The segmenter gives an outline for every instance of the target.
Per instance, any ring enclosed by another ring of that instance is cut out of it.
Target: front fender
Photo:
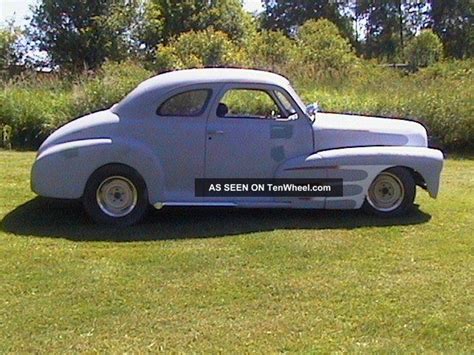
[[[67,142],[51,146],[46,149],[39,154],[32,168],[31,177],[31,186],[33,191],[42,196],[69,199],[76,199],[82,197],[87,181],[93,172],[105,164],[118,163],[127,165],[135,169],[144,179],[147,186],[150,203],[159,200],[163,197],[163,179],[161,165],[157,156],[148,148],[140,142],[128,139],[114,138],[100,138],[98,139],[89,139]]]
[[[392,167],[399,166],[408,168],[419,174],[425,182],[430,196],[434,198],[439,194],[440,176],[443,164],[443,156],[440,151],[423,147],[364,147],[332,149],[290,159],[282,164],[275,173],[275,177],[294,178],[343,178],[343,189],[344,193],[342,197],[329,197],[325,199],[325,208],[359,208],[365,199],[368,189],[374,178],[381,172]]]
[[[423,147],[411,147],[407,146],[393,147],[363,147],[336,149],[318,152],[318,158],[325,162],[326,165],[341,166],[353,165],[366,166],[375,166],[386,167],[381,170],[396,166],[407,167],[420,174],[426,183],[426,187],[431,197],[436,198],[438,194],[440,185],[440,177],[443,165],[443,155],[441,151],[434,149]]]

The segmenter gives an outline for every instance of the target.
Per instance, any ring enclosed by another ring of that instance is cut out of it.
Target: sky
[[[27,24],[27,20],[24,18],[31,14],[29,10],[30,6],[35,4],[37,0],[0,0],[0,26],[6,25],[8,20],[14,19],[16,25],[21,26]],[[262,10],[261,0],[244,0],[244,6],[248,11],[253,12]]]

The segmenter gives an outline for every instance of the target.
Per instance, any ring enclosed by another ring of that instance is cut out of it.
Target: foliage
[[[302,24],[309,20],[326,19],[334,23],[343,37],[350,42],[358,54],[366,58],[394,62],[402,60],[406,43],[422,29],[430,28],[441,37],[447,57],[465,58],[473,56],[474,40],[474,27],[472,23],[474,4],[471,0],[446,1],[442,0],[417,1],[405,0],[387,0],[376,2],[372,0],[350,1],[301,0],[291,2],[285,1],[263,0],[265,11],[259,16],[253,16],[245,11],[240,0],[183,1],[161,0],[81,0],[40,0],[35,7],[30,25],[27,31],[29,38],[24,48],[6,45],[6,32],[0,33],[0,63],[5,61],[5,49],[9,49],[9,56],[27,54],[38,49],[48,52],[44,62],[31,61],[30,65],[45,65],[73,71],[96,70],[106,60],[120,61],[131,58],[145,59],[145,64],[153,63],[157,46],[164,47],[177,40],[181,34],[191,31],[200,32],[212,27],[216,32],[224,32],[237,47],[259,55],[254,64],[260,67],[266,50],[271,63],[265,65],[274,68],[281,67],[275,59],[277,54],[290,58],[297,69],[297,58],[277,48],[273,54],[267,52],[272,49],[264,43],[267,39],[284,41],[283,37],[272,31],[279,30],[292,38],[296,37]],[[163,62],[174,61],[180,66],[199,65],[199,55],[194,54],[188,63],[179,63],[179,58],[175,60],[169,48],[163,54]],[[233,63],[248,64],[241,50],[237,59]],[[265,48],[259,53],[258,48],[251,45],[262,41]]]
[[[124,96],[140,82],[153,75],[139,66],[131,63],[116,64],[112,63],[107,63],[94,77],[84,77],[80,79],[53,77],[49,79],[44,79],[33,77],[23,80],[7,82],[0,90],[0,126],[6,124],[12,127],[12,140],[14,147],[35,148],[55,129],[67,122],[81,115],[109,107]]]
[[[456,0],[452,1],[438,0],[421,1],[401,0],[393,0],[375,1],[371,0],[351,1],[315,1],[309,0],[291,1],[284,1],[264,0],[265,10],[262,16],[263,26],[268,29],[281,29],[290,34],[294,34],[299,26],[307,20],[325,18],[335,23],[341,32],[356,48],[360,54],[367,58],[376,58],[389,61],[398,61],[407,41],[422,28],[432,28],[441,38],[448,55],[459,58],[473,56],[474,27],[472,23],[474,11],[474,2],[470,0]]]
[[[453,85],[456,81],[460,81],[460,84],[466,84],[469,82],[465,79],[471,79],[474,74],[474,59],[470,59],[468,60],[459,60],[441,61],[434,64],[426,68],[419,72],[416,76],[422,79],[422,83],[425,84],[425,83],[442,79],[444,80],[448,79],[452,80]],[[465,90],[468,92],[470,90]]]
[[[30,38],[37,43],[40,50],[47,51],[51,57],[54,65],[58,65],[69,70],[79,71],[98,68],[106,59],[115,60],[124,59],[128,52],[127,31],[133,20],[135,12],[134,1],[122,0],[105,0],[101,1],[87,0],[82,1],[68,0],[43,0],[35,7],[31,23]]]
[[[154,50],[158,44],[166,45],[177,37],[186,32],[193,31],[201,31],[206,29],[211,26],[217,31],[223,32],[232,40],[236,42],[244,42],[254,29],[255,25],[252,16],[244,10],[241,1],[237,0],[204,1],[192,0],[179,2],[175,2],[168,0],[151,0],[146,3],[145,18],[143,25],[141,40],[149,50]]]
[[[15,51],[14,44],[18,37],[18,33],[12,29],[6,28],[0,28],[0,70],[6,68],[10,65],[15,61]]]
[[[355,55],[348,40],[341,36],[340,32],[335,25],[326,19],[316,21],[312,20],[306,22],[300,27],[297,38],[298,44],[298,49],[304,64],[317,68],[318,71],[339,72],[345,72],[358,60]]]
[[[354,69],[349,76],[338,81],[318,82],[307,82],[299,86],[303,98],[308,102],[318,101],[326,111],[356,113],[413,119],[422,122],[427,129],[430,137],[430,143],[446,150],[457,150],[474,151],[474,91],[465,89],[474,86],[473,60],[467,62],[439,63],[421,70],[415,74],[406,75],[391,69],[367,65],[361,65]]]
[[[145,59],[149,61],[153,60],[156,48],[163,40],[164,25],[163,14],[161,8],[157,2],[153,1],[146,1],[142,6],[138,8],[137,15],[135,21],[136,25],[133,31],[132,36],[137,43],[138,47],[142,46],[142,50],[145,54]]]
[[[438,34],[442,40],[447,55],[457,58],[472,57],[474,54],[474,27],[473,23],[474,15],[474,2],[471,0],[452,0],[448,1],[442,0],[431,0],[431,24],[434,32]]]
[[[263,0],[265,10],[262,16],[263,27],[272,30],[282,30],[288,34],[294,34],[297,28],[308,20],[327,19],[336,24],[339,30],[344,36],[352,41],[354,39],[352,27],[349,17],[345,15],[343,9],[344,2],[340,1],[314,0],[286,1]]]
[[[397,71],[360,61],[343,75],[328,75],[314,76],[308,66],[293,63],[281,68],[294,83],[305,102],[319,102],[325,110],[407,118],[419,120],[427,127],[433,144],[437,144],[448,150],[461,150],[474,151],[474,92],[465,88],[474,87],[473,61],[440,62],[409,75]],[[54,129],[75,117],[110,106],[128,93],[137,84],[154,74],[135,64],[128,62],[123,64],[108,63],[97,74],[78,78],[64,78],[53,76],[45,78],[37,75],[5,83],[0,90],[0,126],[6,124],[12,127],[12,142],[14,147],[35,147]],[[201,65],[202,59],[196,57],[196,61]]]
[[[409,65],[413,68],[426,67],[440,60],[443,54],[443,46],[438,36],[430,30],[424,30],[417,36],[412,39],[408,44],[405,50],[405,57]]]
[[[367,58],[372,58],[376,57],[391,61],[395,61],[399,52],[403,49],[404,33],[404,16],[409,12],[404,12],[403,2],[406,5],[409,1],[391,0],[380,1],[374,6],[374,1],[359,1],[357,7],[357,12],[359,16],[366,19],[365,30],[366,28],[366,36],[364,48],[364,53]]]
[[[181,61],[180,56],[176,49],[172,44],[167,46],[158,46],[156,52],[156,56],[154,66],[158,71],[166,71],[185,68],[185,64]],[[193,56],[189,56],[186,59],[188,67],[196,67],[203,66],[201,62],[198,57]]]
[[[209,8],[205,9],[201,15],[202,17],[200,29],[205,29],[212,26],[217,31],[225,32],[232,41],[238,44],[244,44],[248,37],[253,35],[256,30],[256,25],[253,16],[246,11],[245,11],[240,0],[216,0],[208,2]],[[200,1],[202,4],[207,2]]]
[[[39,142],[45,139],[47,134],[51,132],[52,127],[57,127],[56,122],[63,122],[72,118],[73,113],[70,93],[65,91],[52,89],[47,91],[40,88],[24,88],[12,86],[6,86],[0,93],[0,126],[6,124],[12,127],[12,135],[11,139],[14,146],[19,147],[32,148],[37,146]]]
[[[119,64],[111,62],[107,62],[95,76],[89,78],[76,80],[72,88],[72,94],[75,116],[79,116],[102,109],[108,108],[119,101],[141,82],[151,77],[153,73],[132,62],[126,62]]]
[[[182,34],[175,40],[171,42],[166,46],[159,46],[156,53],[156,68],[161,71],[175,69],[196,67],[229,65],[241,63],[246,61],[245,55],[228,37],[225,33],[209,28],[202,31],[190,31]]]
[[[297,60],[297,48],[294,40],[289,38],[281,31],[271,31],[263,30],[256,34],[248,47],[249,56],[254,67],[276,71],[281,70],[283,66],[287,65]]]
[[[229,111],[228,116],[236,115],[254,117],[271,117],[276,115],[279,110],[273,99],[264,91],[256,90],[235,89],[227,92],[221,100],[227,107]]]
[[[75,352],[100,353],[281,353],[447,353],[460,354],[472,352],[472,225],[472,212],[474,205],[474,161],[447,159],[443,170],[441,192],[436,201],[419,188],[416,202],[421,207],[411,215],[388,220],[367,216],[357,211],[326,211],[277,209],[167,208],[154,212],[141,224],[132,228],[106,228],[91,223],[84,214],[80,203],[34,198],[29,183],[33,152],[2,152],[0,156],[0,277],[2,310],[0,314],[0,353],[31,353],[43,348],[52,353]]]

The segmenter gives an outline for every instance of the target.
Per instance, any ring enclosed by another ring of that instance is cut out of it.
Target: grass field
[[[420,189],[417,200],[421,207],[410,216],[394,220],[382,220],[366,216],[357,211],[342,212],[326,211],[202,209],[166,209],[154,212],[140,226],[119,230],[113,230],[91,224],[77,203],[57,202],[36,198],[29,188],[29,170],[35,153],[0,152],[0,352],[99,351],[258,351],[384,351],[473,352],[474,336],[473,282],[474,160],[448,160],[443,175],[441,196],[433,201]]]

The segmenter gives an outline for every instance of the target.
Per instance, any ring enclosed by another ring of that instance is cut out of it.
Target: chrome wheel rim
[[[133,183],[127,178],[120,176],[112,176],[104,180],[99,186],[96,193],[97,204],[103,212],[109,216],[117,218],[128,215],[136,206],[138,198],[137,190]]]
[[[383,172],[377,176],[369,188],[367,199],[368,203],[375,209],[382,212],[389,212],[394,210],[402,204],[405,194],[405,190],[402,182],[397,176],[388,172]]]

